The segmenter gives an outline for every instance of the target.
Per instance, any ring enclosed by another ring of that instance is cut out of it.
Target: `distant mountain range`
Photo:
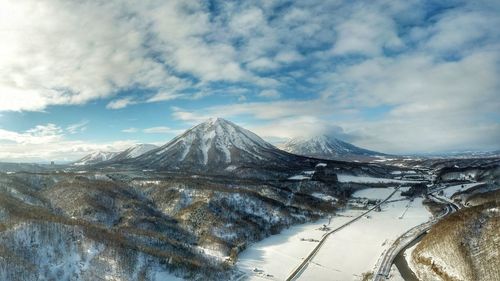
[[[151,150],[158,148],[156,145],[148,144],[136,144],[121,152],[113,152],[97,151],[87,155],[72,164],[72,165],[79,166],[96,164],[101,163],[107,161],[116,161],[135,158]]]
[[[151,144],[137,144],[123,151],[110,159],[111,161],[115,161],[127,159],[130,159],[138,157],[150,151],[158,148],[158,146]]]
[[[295,165],[296,161],[304,160],[304,158],[278,149],[255,134],[231,122],[221,118],[212,118],[188,130],[161,147],[144,154],[132,160],[123,162],[145,167],[157,169],[208,170],[224,170],[229,171],[240,167],[257,166],[278,166],[287,167]]]
[[[356,160],[380,156],[385,156],[386,154],[365,149],[356,146],[333,137],[322,135],[306,138],[296,138],[289,141],[280,147],[283,150],[293,154],[324,159],[347,160]]]
[[[115,156],[119,154],[119,152],[113,152],[97,151],[92,153],[85,156],[72,164],[76,166],[81,166],[95,164],[106,161],[111,159]]]
[[[310,138],[303,138],[290,140],[280,149],[267,142],[252,132],[222,118],[212,118],[189,129],[166,144],[160,147],[148,144],[139,144],[121,152],[96,152],[88,155],[74,163],[73,165],[111,164],[116,165],[130,165],[150,169],[196,171],[231,171],[239,168],[256,167],[277,167],[284,170],[295,167],[303,167],[305,162],[310,162],[309,157],[332,160],[356,160],[379,156],[383,156],[384,154],[357,147],[341,140],[323,135]]]
[[[387,159],[397,161],[412,157],[423,158],[481,158],[496,157],[500,156],[500,151],[486,152],[460,152],[407,156],[390,155],[362,148],[328,135],[295,138],[277,147],[267,142],[252,132],[222,118],[212,118],[189,129],[166,144],[160,147],[150,144],[138,144],[120,152],[96,151],[71,164],[75,166],[91,165],[103,163],[131,165],[154,169],[193,170],[224,170],[228,171],[240,167],[254,166],[258,165],[283,167],[300,166],[307,157],[329,160],[373,162]]]
[[[456,151],[452,152],[432,153],[418,154],[417,156],[421,157],[432,158],[456,158],[460,159],[481,158],[485,158],[500,157],[500,150],[497,150],[493,151]]]

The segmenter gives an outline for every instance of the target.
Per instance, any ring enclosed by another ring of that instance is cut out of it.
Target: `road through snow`
[[[330,229],[336,229],[357,217],[358,220],[339,230],[326,240],[311,261],[299,276],[298,280],[359,280],[362,273],[373,270],[374,266],[381,255],[392,243],[396,238],[409,229],[424,222],[429,220],[430,213],[422,206],[422,199],[415,199],[410,205],[403,218],[400,219],[408,205],[409,200],[405,200],[398,190],[389,200],[381,206],[382,212],[372,212],[362,215],[366,210],[347,209],[336,214],[331,221]],[[290,275],[318,245],[318,242],[303,241],[301,238],[319,240],[325,235],[325,231],[318,230],[324,224],[328,224],[328,219],[324,219],[317,222],[294,226],[277,235],[272,236],[250,246],[239,256],[238,268],[246,273],[249,280],[286,280]],[[393,192],[395,188],[368,188],[354,193],[353,198],[367,198],[371,200],[384,200]]]

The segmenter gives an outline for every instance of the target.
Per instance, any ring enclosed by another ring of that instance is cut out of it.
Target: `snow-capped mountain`
[[[380,156],[385,154],[361,148],[348,143],[333,137],[331,137],[324,135],[320,135],[309,138],[296,138],[291,140],[284,144],[281,148],[285,151],[299,155],[327,159],[341,159],[343,160],[361,157],[367,157]]]
[[[110,160],[115,161],[119,160],[130,159],[138,157],[154,149],[158,148],[158,146],[151,144],[136,144],[121,152],[115,156],[110,159]]]
[[[300,157],[280,150],[253,133],[229,121],[219,118],[212,118],[207,121],[196,126],[188,130],[163,146],[134,159],[133,163],[153,168],[168,168],[194,170],[231,170],[243,166],[252,166],[260,164],[267,165],[272,165],[288,163],[292,163],[295,159]]]
[[[150,144],[137,144],[130,147],[123,151],[119,152],[109,152],[97,151],[92,153],[85,156],[79,160],[73,163],[73,165],[78,166],[97,164],[102,162],[111,161],[117,161],[135,158],[144,154],[150,151],[158,148],[158,146]]]
[[[106,161],[111,159],[119,154],[119,152],[109,152],[97,151],[92,153],[85,156],[77,161],[73,163],[73,165],[78,166],[88,165],[95,164]]]

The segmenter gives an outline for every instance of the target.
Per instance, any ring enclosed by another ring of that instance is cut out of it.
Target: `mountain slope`
[[[137,144],[133,146],[132,146],[116,155],[116,156],[112,157],[111,161],[115,161],[119,160],[130,159],[138,157],[154,149],[158,149],[158,146],[150,144]]]
[[[303,158],[280,150],[262,139],[255,134],[229,121],[219,118],[213,118],[188,130],[160,148],[151,151],[135,159],[132,163],[153,168],[170,168],[188,170],[221,170],[225,169],[229,170],[244,166],[269,165],[288,165],[299,159]]]
[[[109,152],[97,151],[87,155],[72,164],[78,166],[97,164],[99,163],[111,161],[117,161],[136,158],[137,157],[154,149],[158,148],[158,146],[150,144],[137,144],[132,146],[121,152]]]
[[[431,228],[411,254],[410,260],[412,269],[420,280],[500,280],[500,271],[499,267],[500,257],[500,231],[500,202],[490,197],[491,202],[469,208],[465,208],[441,220]]]
[[[88,165],[95,164],[106,161],[111,159],[119,154],[118,152],[109,152],[97,151],[85,156],[77,161],[73,163],[73,165],[78,166]]]
[[[323,135],[308,138],[296,138],[289,141],[282,146],[282,149],[288,152],[304,156],[328,159],[339,159],[346,160],[358,158],[376,156],[385,154],[361,148],[335,138]]]

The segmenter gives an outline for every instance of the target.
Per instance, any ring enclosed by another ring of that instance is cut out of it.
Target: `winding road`
[[[403,234],[399,237],[395,241],[382,257],[381,262],[377,264],[377,268],[373,277],[373,281],[379,281],[386,280],[389,276],[393,262],[397,255],[403,250],[410,244],[417,239],[422,235],[428,231],[434,224],[442,218],[460,209],[460,207],[451,200],[445,197],[439,196],[434,196],[434,191],[427,194],[429,196],[433,198],[437,201],[446,204],[446,208],[445,212],[438,217],[432,220],[419,225],[414,227]]]
[[[323,235],[323,236],[318,244],[302,262],[289,276],[286,281],[296,280],[307,267],[314,257],[317,254],[328,238],[331,235],[337,232],[353,223],[374,210],[378,207],[385,203],[398,191],[401,186],[398,186],[389,196],[365,212],[335,229],[334,229]]]

